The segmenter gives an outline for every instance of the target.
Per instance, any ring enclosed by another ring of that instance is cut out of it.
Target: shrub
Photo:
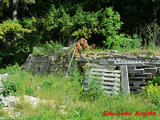
[[[7,20],[0,24],[0,42],[1,46],[0,51],[0,55],[2,58],[1,60],[3,64],[0,65],[3,67],[6,65],[4,64],[15,64],[15,62],[21,63],[25,61],[24,60],[26,56],[26,55],[29,51],[30,53],[31,47],[35,42],[34,42],[30,40],[26,40],[24,39],[26,34],[27,35],[29,34],[33,31],[29,29],[24,27],[25,26],[21,25],[19,21],[17,21]],[[8,59],[12,59],[13,60],[8,60]]]
[[[126,50],[126,49],[130,50],[128,49],[135,49],[140,47],[141,45],[141,40],[139,39],[138,38],[135,34],[133,37],[133,38],[129,36],[127,36],[124,34],[118,34],[120,35],[116,34],[118,35],[112,36],[107,37],[106,41],[104,41],[104,43],[108,48],[117,49],[122,49],[122,48]]]
[[[147,89],[146,87],[148,97],[150,98],[152,102],[158,106],[160,106],[160,85],[159,87],[156,83],[155,85],[151,84],[147,86]]]
[[[101,81],[100,80],[98,81],[93,79],[89,79],[88,82],[87,89],[88,87],[87,94],[91,100],[95,100],[99,98],[104,95],[104,90],[101,85]]]
[[[8,65],[5,69],[3,68],[4,69],[0,69],[0,74],[8,73],[9,75],[14,74],[20,72],[21,72],[22,68],[17,64],[14,65],[10,66],[12,65]]]
[[[3,89],[0,93],[1,94],[4,96],[12,95],[16,95],[16,86],[14,82],[12,81],[6,80],[8,81],[4,81],[2,82],[3,84]]]
[[[9,38],[7,37],[12,37],[16,36],[18,38],[22,38],[24,35],[24,33],[31,33],[31,30],[24,28],[22,28],[24,27],[17,22],[19,21],[6,20],[8,21],[6,21],[1,24],[0,25],[0,39],[4,40],[2,41],[9,43],[7,42],[11,42],[8,40],[12,40],[14,38]]]
[[[63,51],[63,49],[62,51],[63,46],[57,42],[49,41],[51,42],[46,42],[46,43],[41,45],[38,47],[34,47],[33,50],[32,54],[35,55],[42,55],[54,53],[58,51],[60,53]]]
[[[160,85],[160,76],[154,76],[152,80],[148,81],[149,86],[151,84],[155,85],[157,85],[155,84]]]
[[[98,35],[103,36],[107,39],[105,40],[104,40],[106,44],[104,45],[109,45],[110,43],[108,37],[111,37],[116,36],[121,27],[122,23],[120,20],[120,16],[118,12],[113,11],[113,10],[111,7],[99,10],[95,12],[88,12],[84,11],[82,7],[78,6],[76,8],[75,12],[71,15],[69,14],[69,10],[64,9],[62,6],[58,8],[57,8],[54,6],[52,6],[52,7],[49,12],[49,14],[45,17],[46,21],[44,21],[44,25],[46,26],[46,30],[50,32],[49,34],[52,32],[56,36],[62,36],[60,37],[59,37],[59,41],[64,41],[62,42],[66,43],[73,38],[80,39],[78,38],[85,37],[86,39],[90,39],[93,35]]]

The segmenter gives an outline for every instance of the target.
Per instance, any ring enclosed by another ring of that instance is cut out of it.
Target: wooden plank
[[[87,66],[95,68],[106,68],[106,66],[104,66],[96,64],[86,63],[86,67]]]
[[[109,70],[115,70],[116,68],[116,66],[107,66],[106,68]]]
[[[110,95],[111,94],[118,94],[118,92],[114,91],[105,91],[105,93]]]
[[[138,63],[132,62],[134,63],[130,62],[121,62],[123,63],[119,62],[116,62],[115,65],[136,65],[134,66],[139,65],[144,65],[146,63],[144,62],[136,62]]]
[[[90,74],[93,75],[105,76],[110,77],[120,77],[120,74],[110,74],[106,73],[94,72],[90,71]]]
[[[98,71],[111,73],[122,73],[118,70],[111,70],[103,69],[99,69],[91,68],[91,71]]]
[[[110,81],[103,81],[99,83],[103,84],[101,85],[108,86],[106,85],[111,86],[118,86],[119,87],[120,86],[120,82]],[[82,84],[86,85],[90,82],[87,80]],[[97,82],[98,82],[98,81],[97,80]]]
[[[142,89],[142,86],[133,86],[131,87],[129,88],[131,89]]]
[[[157,73],[157,69],[155,68],[145,68],[144,71],[145,73],[149,73],[156,74]]]
[[[118,86],[119,88],[120,84],[117,82],[109,82],[103,81],[102,84],[108,86],[106,85],[114,86]]]
[[[104,89],[116,91],[120,91],[120,88],[118,87],[104,86],[101,87]]]
[[[146,85],[146,82],[144,81],[130,81],[130,84],[140,84],[138,85],[142,84]]]
[[[139,76],[138,77],[134,76],[136,77],[129,77],[131,81],[132,80],[140,80],[147,79],[151,79],[143,76],[141,76],[143,77]]]
[[[121,68],[121,73],[122,87],[122,92],[123,94],[127,94],[130,93],[129,81],[128,76],[128,72],[127,65],[123,65],[119,68]]]
[[[133,70],[131,69],[127,72],[130,74],[144,74],[144,69],[137,69]]]
[[[117,82],[115,81],[119,82],[121,80],[118,78],[109,78],[102,76],[103,77],[93,76],[89,75],[89,79],[94,79],[106,81],[111,81],[115,82],[113,81]]]
[[[136,66],[128,66],[128,71],[133,70],[137,69],[136,68]]]
[[[111,81],[120,82],[120,79],[118,78],[110,78],[102,77],[102,80],[107,81]]]

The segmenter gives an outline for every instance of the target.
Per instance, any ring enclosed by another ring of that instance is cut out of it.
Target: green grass
[[[14,81],[17,89],[17,96],[21,97],[20,104],[17,105],[14,111],[20,112],[21,114],[20,118],[15,118],[15,120],[126,120],[130,119],[133,120],[156,120],[160,119],[160,108],[154,104],[144,95],[137,95],[123,96],[119,95],[115,96],[102,96],[94,100],[87,98],[85,93],[83,95],[83,90],[80,83],[78,79],[81,79],[78,74],[74,74],[67,81],[63,75],[51,74],[39,75],[37,74],[33,76],[32,74],[21,70],[18,71],[15,71],[15,73],[10,75],[8,81]],[[53,102],[48,102],[45,104],[40,104],[38,107],[34,108],[30,104],[23,101],[23,95],[30,95]],[[132,116],[103,116],[103,113],[105,110],[115,112],[132,112]],[[145,116],[147,117],[139,116],[133,116],[137,111],[142,112],[149,112],[151,111],[156,112],[156,116]],[[4,117],[7,120],[13,120],[8,117],[7,113],[1,109],[0,112],[0,117]]]

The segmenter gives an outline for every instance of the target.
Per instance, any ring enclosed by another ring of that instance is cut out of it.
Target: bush
[[[0,93],[0,94],[4,96],[9,96],[9,95],[13,96],[11,95],[16,95],[16,86],[14,82],[12,81],[7,81],[9,80],[1,82],[3,83],[3,89]]]
[[[12,65],[8,65],[4,70],[4,68],[0,69],[0,74],[3,74],[8,73],[10,75],[20,72],[21,72],[22,68],[17,64],[14,65],[10,66]]]
[[[157,85],[155,84],[160,85],[160,76],[154,76],[152,80],[148,81],[149,86],[151,84],[155,85]]]
[[[63,46],[57,42],[49,41],[51,42],[46,42],[46,43],[41,45],[38,47],[34,47],[33,50],[32,54],[35,55],[41,55],[50,54],[54,53],[58,51],[59,53],[63,51],[62,50]]]
[[[49,12],[49,14],[45,17],[46,21],[44,21],[44,25],[46,26],[46,30],[50,32],[49,34],[53,32],[55,36],[59,36],[59,38],[58,40],[64,42],[62,43],[67,43],[74,38],[78,39],[82,37],[86,37],[84,38],[89,39],[94,35],[98,35],[106,37],[106,40],[109,36],[113,36],[117,35],[118,31],[120,28],[122,24],[122,23],[120,20],[120,15],[111,8],[111,7],[99,10],[100,11],[92,12],[88,12],[84,11],[82,7],[78,6],[79,7],[76,7],[75,11],[71,16],[68,11],[69,10],[67,10],[61,6],[62,7],[57,8],[54,6],[53,5]],[[108,41],[104,40],[104,41],[109,42],[111,41]],[[101,42],[103,41],[102,39]]]
[[[88,81],[88,85],[87,86],[88,90],[87,91],[86,90],[87,94],[91,100],[95,100],[99,98],[104,95],[104,90],[101,85],[101,81],[100,80],[98,81],[93,79],[89,79]]]
[[[104,41],[104,43],[108,48],[117,49],[119,50],[120,49],[121,51],[122,47],[125,51],[126,49],[128,50],[133,49],[140,48],[141,44],[141,40],[139,39],[138,38],[135,34],[133,37],[133,38],[129,36],[127,36],[124,34],[118,34],[120,35],[116,34],[118,35],[112,36],[107,37],[106,41]]]
[[[146,89],[147,91],[148,98],[151,99],[152,103],[157,104],[155,105],[160,106],[160,85],[159,87],[156,83],[155,85],[151,84],[149,85],[148,85]]]
[[[9,38],[7,37],[12,37],[16,36],[18,38],[22,38],[24,35],[24,33],[31,33],[31,30],[24,28],[22,28],[24,27],[17,22],[19,21],[6,20],[8,21],[6,21],[1,24],[0,25],[0,39],[2,39],[5,43],[6,41],[8,45],[8,42],[13,42],[8,40],[13,40],[13,38]]]
[[[31,51],[30,46],[32,46],[34,42],[32,42],[31,44],[29,40],[25,40],[25,35],[29,34],[33,31],[29,29],[28,29],[21,25],[19,21],[17,21],[7,20],[0,24],[0,46],[1,44],[0,51],[0,56],[3,58],[0,58],[1,59],[0,62],[2,62],[1,66],[4,67],[6,63],[6,65],[11,64],[15,64],[15,62],[21,63],[24,62],[24,58],[25,58],[27,53]],[[8,60],[11,59],[13,60]]]

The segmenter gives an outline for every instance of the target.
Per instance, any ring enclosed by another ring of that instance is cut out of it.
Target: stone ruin
[[[24,69],[28,71],[32,71],[34,73],[38,73],[42,74],[46,72],[50,72],[65,73],[68,66],[68,61],[69,57],[67,53],[68,52],[68,48],[67,47],[63,49],[63,55],[61,55],[57,52],[58,53],[54,53],[50,55],[34,55],[30,54],[26,61],[25,66],[24,64]]]
[[[113,50],[114,51],[108,52],[100,52],[95,53],[91,52],[83,54],[78,58],[74,59],[79,63],[83,63],[83,65],[88,67],[90,71],[89,73],[84,75],[90,76],[89,77],[89,79],[92,78],[96,79],[97,78],[102,80],[102,86],[106,91],[108,93],[116,92],[120,91],[120,83],[122,83],[124,93],[129,93],[127,92],[136,93],[140,93],[143,87],[145,87],[148,80],[150,80],[156,75],[160,75],[160,56],[144,55],[140,55],[136,56],[132,55],[122,55],[117,52]],[[35,56],[31,55],[29,56],[25,65],[25,69],[29,70],[30,69],[31,69],[35,72],[41,73],[46,72],[60,72],[60,69],[62,70],[61,72],[65,73],[67,71],[68,63],[69,65],[68,55],[64,55],[62,60],[60,61],[58,58],[58,54],[52,54],[54,55]],[[86,78],[85,80],[84,78],[84,87],[87,82]],[[113,90],[114,87],[114,92]]]

